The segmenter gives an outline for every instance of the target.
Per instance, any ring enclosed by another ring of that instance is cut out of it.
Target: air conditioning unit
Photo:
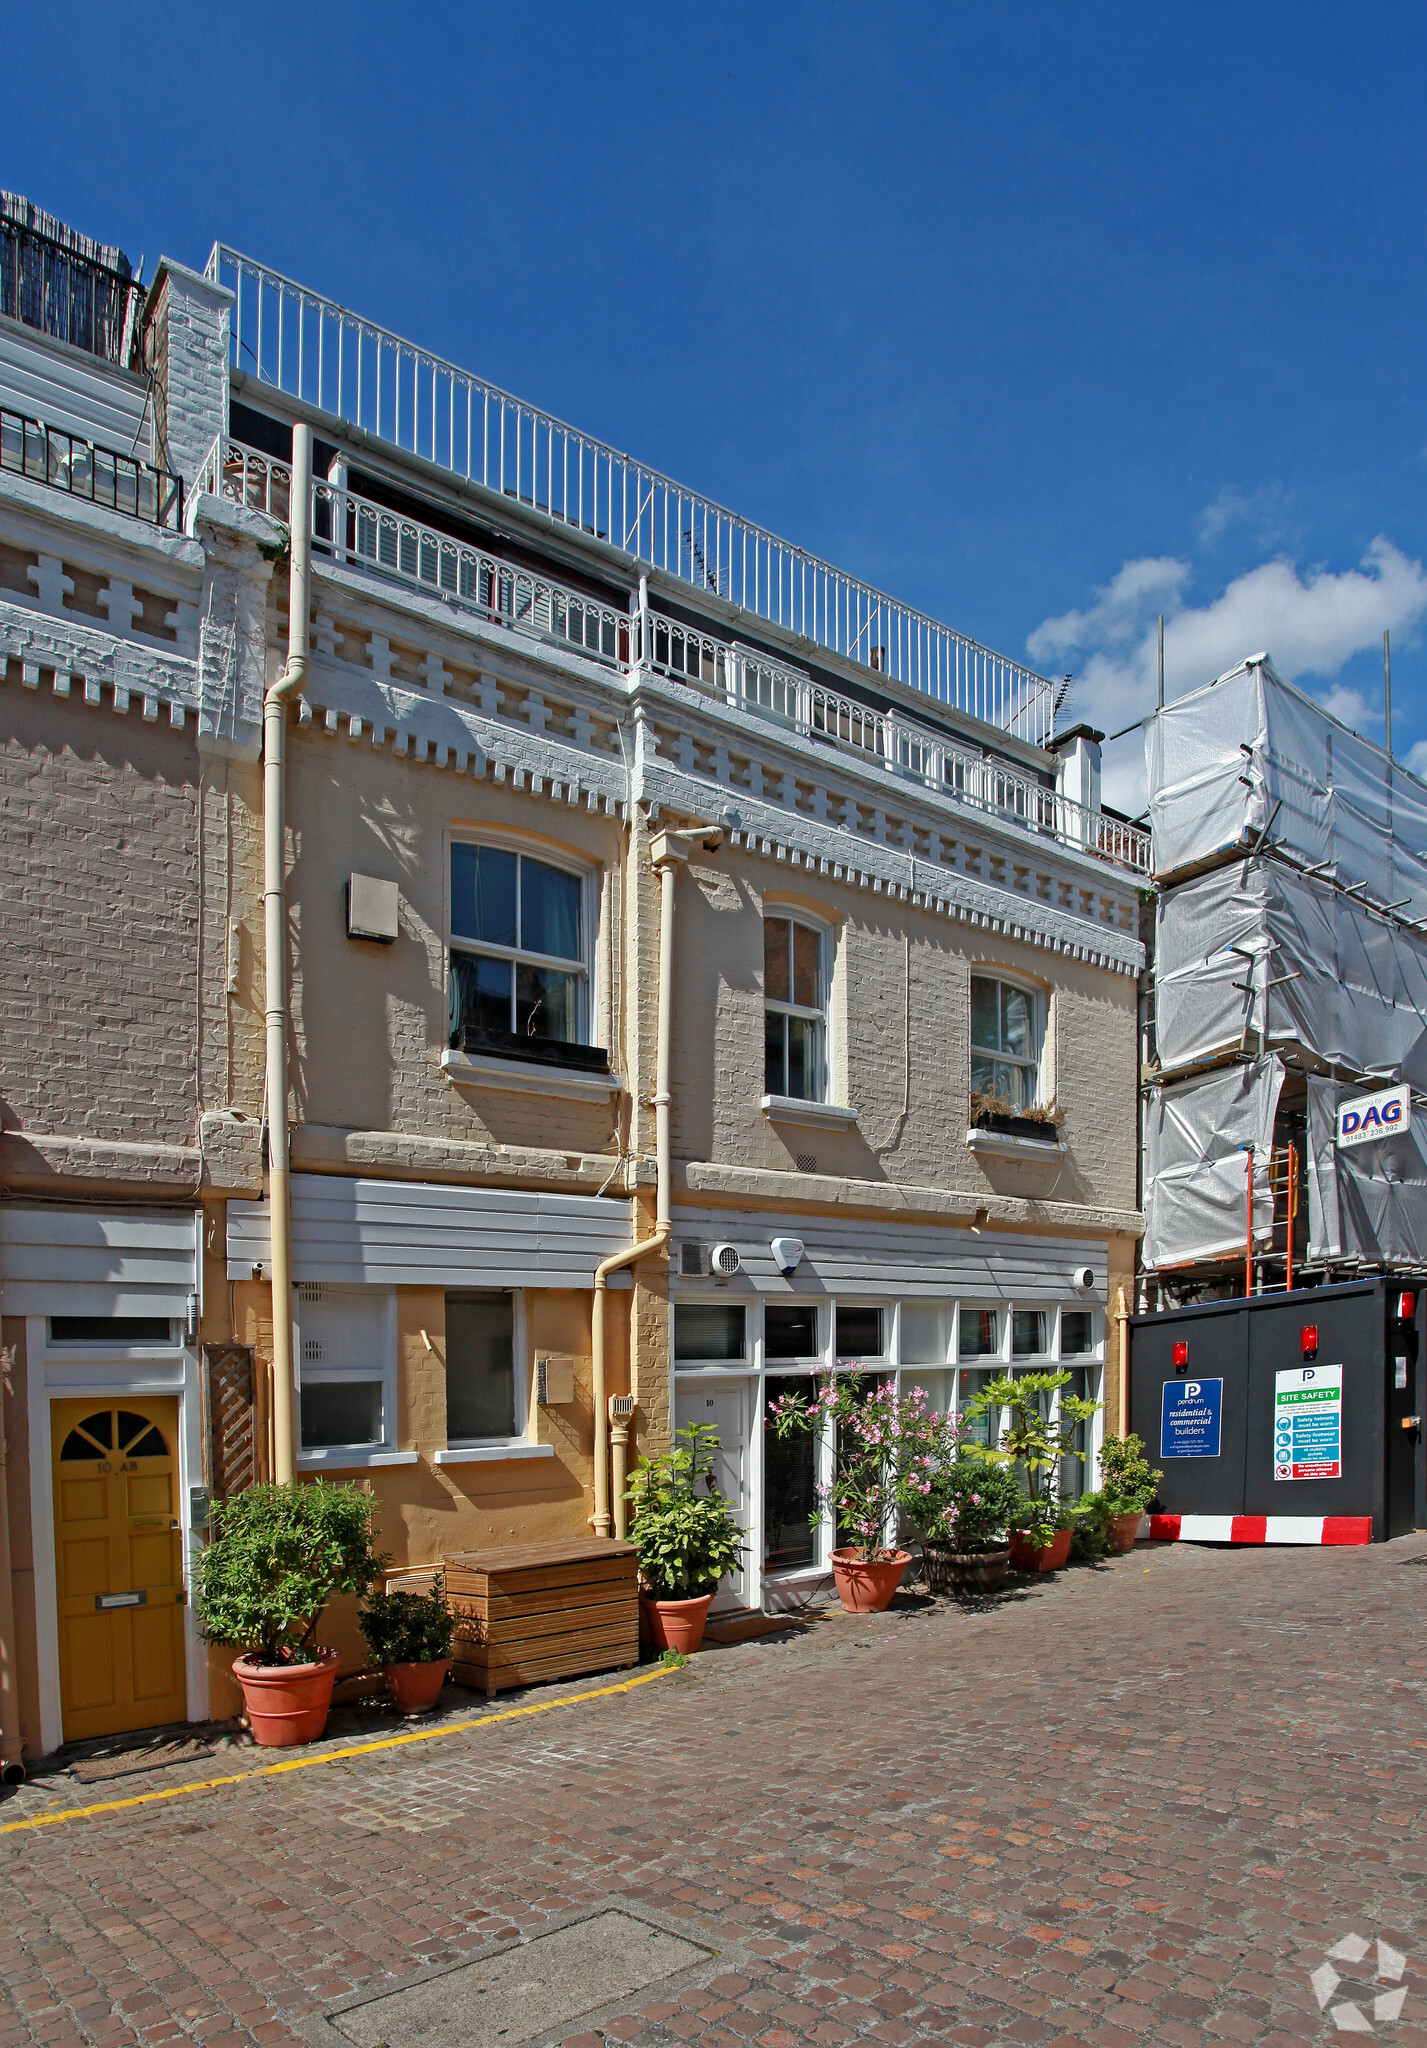
[[[709,1270],[708,1245],[685,1240],[680,1246],[680,1259],[679,1268],[682,1278],[707,1277]]]
[[[742,1265],[741,1254],[736,1246],[727,1242],[720,1242],[713,1245],[710,1252],[710,1273],[716,1280],[729,1280],[740,1271]]]

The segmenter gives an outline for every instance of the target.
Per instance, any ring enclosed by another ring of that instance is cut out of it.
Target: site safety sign
[[[1335,1479],[1342,1476],[1341,1418],[1342,1414],[1342,1364],[1312,1364],[1275,1373],[1274,1476],[1276,1481]]]

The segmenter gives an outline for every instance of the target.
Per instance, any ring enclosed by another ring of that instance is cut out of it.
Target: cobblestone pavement
[[[569,2048],[615,2043],[739,2045],[882,2043],[1296,2044],[1345,2038],[1332,2009],[1353,2002],[1365,2027],[1401,2048],[1427,2043],[1427,1854],[1422,1815],[1427,1738],[1427,1537],[1364,1549],[1211,1551],[1159,1546],[1029,1587],[986,1612],[914,1603],[874,1620],[826,1616],[801,1634],[707,1653],[684,1671],[601,1701],[115,1813],[0,1836],[0,2044],[275,2044],[344,2039],[321,2020],[323,2008],[615,1906],[715,1950],[708,1962],[563,2029]],[[1339,1982],[1322,2014],[1309,1975],[1352,1933],[1405,1953],[1333,1962]],[[0,1808],[0,1825],[47,1810],[43,1786]],[[133,1780],[64,1793],[84,1803],[155,1788]],[[213,1762],[163,1775],[163,1787],[214,1773]],[[248,1750],[222,1764],[248,1770],[264,1759]],[[1405,1989],[1400,2017],[1373,2002]]]

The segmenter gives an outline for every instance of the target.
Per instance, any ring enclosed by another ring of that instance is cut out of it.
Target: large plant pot
[[[1009,1544],[978,1552],[958,1552],[950,1544],[923,1541],[923,1555],[928,1589],[934,1593],[965,1599],[988,1596],[999,1591],[1004,1584],[1011,1558]]]
[[[713,1592],[695,1599],[679,1600],[658,1599],[641,1594],[640,1605],[648,1637],[656,1648],[690,1655],[700,1649]]]
[[[911,1560],[910,1552],[898,1551],[883,1560],[869,1561],[852,1548],[834,1550],[831,1555],[835,1583],[842,1607],[847,1611],[857,1613],[880,1613],[888,1607]]]
[[[1141,1519],[1141,1510],[1114,1515],[1110,1518],[1109,1531],[1111,1547],[1117,1552],[1127,1552],[1134,1547]]]
[[[1049,1545],[1040,1546],[1028,1531],[1011,1531],[1009,1537],[1009,1567],[1019,1572],[1052,1572],[1064,1566],[1068,1557],[1072,1533],[1068,1528],[1056,1532]]]
[[[255,1742],[261,1746],[296,1746],[320,1739],[327,1722],[335,1677],[340,1659],[337,1650],[321,1650],[313,1661],[296,1665],[262,1665],[245,1655],[234,1661],[232,1669],[242,1689],[248,1722]]]
[[[437,1705],[451,1662],[450,1657],[442,1660],[393,1664],[383,1667],[390,1697],[396,1710],[404,1716],[418,1715],[431,1711]]]

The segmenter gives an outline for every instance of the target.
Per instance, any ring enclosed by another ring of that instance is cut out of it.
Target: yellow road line
[[[101,1803],[64,1808],[0,1826],[0,1836],[129,1809],[257,1779],[288,1773],[418,1743],[428,1742],[514,1720],[621,1694],[669,1674],[676,1667],[660,1666],[633,1678],[613,1685],[489,1714],[467,1721],[441,1725],[308,1756],[302,1756],[249,1770]]]

